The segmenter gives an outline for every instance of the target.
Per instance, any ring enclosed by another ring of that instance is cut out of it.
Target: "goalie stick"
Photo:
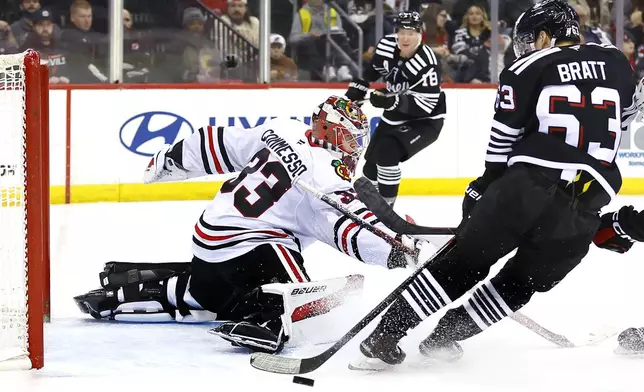
[[[413,224],[405,220],[398,215],[380,195],[372,183],[365,177],[360,177],[354,183],[354,188],[358,195],[359,200],[363,202],[377,217],[383,224],[395,232],[400,234],[415,235],[452,235],[456,233],[456,228],[429,227]]]

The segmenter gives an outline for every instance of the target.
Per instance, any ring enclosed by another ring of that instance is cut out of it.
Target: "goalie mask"
[[[569,41],[575,43],[580,42],[579,17],[575,10],[565,2],[561,0],[545,0],[534,5],[520,16],[515,23],[513,46],[514,52],[517,58],[522,56],[527,53],[537,50],[535,44],[541,31],[546,32],[552,39],[551,46],[553,46],[557,40],[562,41]]]
[[[310,138],[312,142],[328,150],[348,166],[352,173],[355,173],[355,169],[361,154],[368,144],[370,135],[370,128],[367,118],[358,105],[346,99],[336,96],[331,96],[314,110],[312,118],[312,130]]]

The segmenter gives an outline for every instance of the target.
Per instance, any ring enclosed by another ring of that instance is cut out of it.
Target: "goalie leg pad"
[[[294,330],[293,325],[327,313],[344,304],[347,298],[362,293],[364,278],[361,274],[350,276],[311,282],[286,284],[274,283],[264,285],[247,295],[235,310],[236,321],[224,323],[210,332],[236,345],[248,348],[254,351],[261,351],[273,353],[279,352],[286,342],[299,335],[304,335],[304,327]]]
[[[100,282],[102,287],[106,289],[117,289],[125,286],[143,283],[153,281],[161,281],[190,271],[190,267],[191,263],[141,263],[119,262],[109,262],[105,264],[103,272],[99,273]]]
[[[98,289],[73,298],[81,311],[90,315],[96,319],[102,319],[120,321],[147,322],[166,322],[174,319],[174,311],[163,304],[160,298],[154,299],[152,298],[127,301],[126,302],[122,288],[118,290]]]

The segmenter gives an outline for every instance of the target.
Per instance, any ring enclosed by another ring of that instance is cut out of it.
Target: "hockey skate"
[[[419,351],[427,360],[427,361],[432,363],[437,362],[454,362],[459,360],[463,355],[463,350],[459,343],[455,341],[447,341],[437,338],[433,333],[419,344]]]
[[[209,330],[209,333],[218,336],[227,341],[236,347],[243,347],[249,349],[254,352],[262,352],[274,354],[278,353],[283,349],[285,341],[288,341],[288,336],[284,336],[281,320],[275,320],[260,324],[246,321],[234,322],[226,322],[213,329]]]
[[[618,334],[618,347],[614,351],[617,355],[632,356],[644,356],[644,328],[629,328]]]
[[[395,336],[390,335],[386,335],[376,330],[366,339],[359,345],[361,357],[350,363],[348,367],[352,370],[371,371],[383,371],[400,364],[405,360],[406,356],[405,352],[398,346],[399,339]]]

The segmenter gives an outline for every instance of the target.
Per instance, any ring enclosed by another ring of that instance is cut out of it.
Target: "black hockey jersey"
[[[395,33],[382,38],[377,45],[371,62],[364,75],[364,79],[368,82],[373,82],[381,78],[386,84],[387,90],[391,92],[401,91],[413,86],[409,91],[401,95],[399,105],[394,109],[385,111],[381,119],[385,122],[394,125],[398,125],[410,120],[421,118],[444,118],[446,110],[445,101],[445,96],[440,87],[441,71],[439,60],[431,48],[423,44],[418,47],[414,55],[408,59],[401,58]]]
[[[622,179],[615,160],[623,131],[637,113],[633,103],[633,70],[622,52],[610,45],[587,44],[545,49],[522,56],[501,73],[495,107],[495,111],[486,158],[486,176],[497,177],[509,166],[519,161],[560,171],[562,180],[579,184],[578,191],[604,192],[612,199],[621,187]]]

